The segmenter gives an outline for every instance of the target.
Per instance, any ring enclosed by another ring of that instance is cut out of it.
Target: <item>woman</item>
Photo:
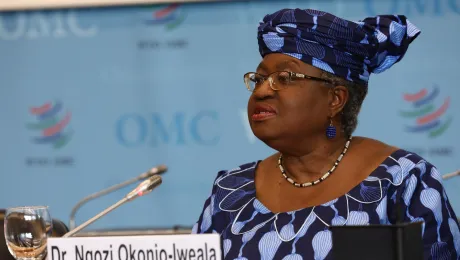
[[[314,10],[284,9],[263,18],[258,30],[259,50],[263,58],[255,73],[247,73],[244,77],[247,88],[252,92],[248,104],[249,119],[253,133],[277,153],[261,161],[245,164],[233,170],[219,172],[210,195],[193,233],[221,233],[225,259],[281,259],[285,258],[306,259],[330,259],[332,244],[331,233],[327,227],[334,225],[392,224],[396,222],[396,208],[403,210],[404,222],[423,221],[424,259],[457,259],[460,255],[460,232],[456,218],[442,185],[440,175],[434,166],[416,154],[372,139],[351,136],[357,124],[357,116],[366,93],[370,73],[380,73],[401,60],[411,43],[421,32],[403,16],[379,16],[354,23],[324,12]]]

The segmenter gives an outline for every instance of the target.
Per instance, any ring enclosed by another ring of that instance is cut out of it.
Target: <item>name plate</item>
[[[49,238],[47,246],[47,260],[193,260],[222,260],[220,236],[217,234],[201,234],[199,235],[169,235],[147,236],[129,236],[107,237],[85,237],[63,238]]]

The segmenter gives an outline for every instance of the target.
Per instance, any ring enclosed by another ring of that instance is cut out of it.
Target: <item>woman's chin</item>
[[[277,132],[275,129],[261,129],[253,128],[253,134],[260,140],[269,146],[273,148],[272,145],[276,140],[280,140],[280,137],[281,135],[278,130]]]

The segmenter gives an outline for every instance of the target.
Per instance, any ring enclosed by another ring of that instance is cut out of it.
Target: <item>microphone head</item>
[[[162,183],[162,179],[160,175],[155,175],[139,184],[135,189],[126,195],[126,196],[128,200],[132,200],[136,198],[147,194],[151,192],[151,191]]]
[[[166,172],[168,170],[166,165],[160,165],[152,168],[147,172],[149,176],[157,175],[158,174],[162,174]]]
[[[151,191],[155,188],[161,184],[162,184],[162,177],[157,175],[155,175],[148,179],[148,181],[149,181],[147,185],[146,190],[150,192]]]

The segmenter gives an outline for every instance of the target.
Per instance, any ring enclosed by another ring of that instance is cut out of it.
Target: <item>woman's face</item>
[[[268,79],[255,88],[250,97],[248,103],[248,115],[251,128],[256,137],[263,141],[275,149],[276,142],[281,142],[284,144],[290,143],[294,144],[306,137],[318,134],[325,134],[325,130],[329,123],[330,111],[330,104],[333,97],[331,93],[332,88],[326,86],[324,82],[298,78],[285,84],[286,88],[276,91],[270,88]],[[255,72],[265,76],[277,71],[287,71],[299,73],[314,77],[320,77],[322,71],[290,56],[282,54],[275,53],[265,56]]]

